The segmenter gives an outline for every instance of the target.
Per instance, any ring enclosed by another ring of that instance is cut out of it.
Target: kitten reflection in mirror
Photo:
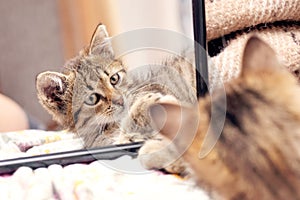
[[[200,98],[198,102],[198,110],[190,107],[180,107],[175,104],[160,104],[150,108],[151,116],[158,127],[162,127],[161,133],[173,141],[179,153],[187,148],[182,157],[190,164],[199,185],[205,188],[222,199],[242,200],[247,199],[300,199],[300,102],[300,88],[295,78],[280,65],[273,50],[265,43],[254,35],[247,42],[242,60],[242,71],[239,77],[225,84],[226,98],[226,108],[221,108],[216,112],[225,112],[225,122],[220,136],[215,146],[206,157],[199,159],[199,155],[204,138],[208,130],[209,121],[211,117],[211,104],[217,105],[223,100],[217,89],[211,97]],[[191,125],[195,119],[199,119],[196,135],[190,146],[186,146],[185,139],[191,137],[192,132]]]
[[[170,96],[182,102],[196,102],[195,87],[194,69],[193,65],[182,56],[174,56],[167,58],[161,65],[155,66],[143,66],[136,69],[128,71],[121,59],[116,56],[113,49],[112,40],[109,36],[104,25],[99,24],[96,29],[92,37],[90,44],[80,52],[78,56],[66,62],[63,72],[55,72],[49,71],[38,74],[36,82],[37,94],[40,103],[53,117],[53,119],[70,132],[76,133],[79,137],[83,139],[85,147],[98,147],[107,145],[154,140],[154,151],[159,146],[163,145],[164,141],[161,140],[161,135],[157,136],[156,132],[150,125],[151,118],[147,111],[149,106]],[[152,168],[152,163],[145,162],[141,161],[146,168]],[[146,151],[140,151],[141,154]]]
[[[69,131],[77,133],[83,140],[86,147],[91,147],[109,145],[114,144],[114,138],[118,133],[119,126],[116,122],[115,118],[119,116],[124,107],[124,100],[121,92],[117,88],[122,82],[126,74],[126,69],[121,60],[115,58],[114,52],[105,26],[99,23],[88,46],[80,51],[79,55],[67,61],[62,72],[57,72],[47,71],[39,74],[36,81],[37,95],[42,106],[52,115],[54,120]]]

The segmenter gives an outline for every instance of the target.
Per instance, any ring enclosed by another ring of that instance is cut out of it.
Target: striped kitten
[[[126,69],[120,60],[116,59],[110,43],[106,29],[104,25],[99,25],[94,33],[89,46],[81,51],[78,56],[72,59],[65,64],[65,68],[62,73],[54,72],[44,72],[38,75],[36,80],[37,94],[41,104],[53,117],[59,124],[82,137],[86,147],[90,147],[108,145],[114,143],[113,139],[118,133],[118,124],[115,119],[124,111],[124,100],[122,94],[117,88],[126,74]]]
[[[238,78],[225,84],[226,98],[226,107],[218,107],[224,101],[224,97],[216,90],[211,100],[209,96],[198,101],[199,110],[188,108],[181,108],[174,104],[161,104],[164,108],[163,114],[161,107],[153,106],[150,110],[154,121],[159,127],[163,127],[161,131],[164,135],[173,140],[179,152],[189,148],[183,154],[184,159],[189,163],[197,178],[200,186],[208,188],[217,193],[221,199],[243,200],[254,199],[300,199],[300,107],[300,88],[296,80],[291,74],[284,70],[276,58],[274,51],[266,44],[256,37],[251,37],[244,50],[242,73]],[[204,137],[208,130],[209,122],[212,116],[211,107],[213,103],[216,107],[216,117],[225,114],[225,123],[219,139],[213,149],[206,157],[199,159],[199,154]],[[188,147],[186,140],[192,137],[193,126],[198,129],[192,144]],[[182,126],[179,132],[179,125],[182,118]],[[195,119],[199,119],[199,125],[195,123]],[[160,124],[162,120],[166,121],[164,125]]]
[[[54,72],[44,72],[38,75],[36,85],[39,99],[44,108],[48,111],[59,124],[82,137],[86,147],[91,147],[108,145],[118,143],[126,143],[154,139],[161,144],[161,136],[156,134],[150,124],[150,116],[148,112],[149,106],[159,101],[168,101],[173,98],[188,104],[196,101],[195,92],[195,80],[190,78],[194,76],[193,66],[183,58],[177,57],[168,60],[161,66],[149,66],[129,71],[127,71],[121,60],[115,58],[113,50],[104,25],[99,25],[96,30],[88,47],[80,52],[78,56],[66,63],[65,69],[62,73]],[[183,67],[183,63],[189,66]],[[146,168],[152,168],[146,164]]]

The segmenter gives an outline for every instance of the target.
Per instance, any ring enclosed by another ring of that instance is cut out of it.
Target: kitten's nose
[[[115,104],[123,106],[124,102],[122,95],[118,95],[112,98],[112,103]]]

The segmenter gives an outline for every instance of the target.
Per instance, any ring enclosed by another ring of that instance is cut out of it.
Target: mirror
[[[118,82],[122,75],[122,63],[130,68],[127,75],[131,76],[136,82],[135,88],[139,86],[152,68],[159,70],[160,61],[173,56],[177,56],[181,54],[182,49],[193,46],[192,13],[192,2],[188,1],[150,3],[145,1],[137,4],[135,9],[122,2],[112,4],[89,2],[74,3],[50,1],[46,4],[37,6],[34,2],[28,3],[29,7],[11,2],[4,2],[1,22],[6,28],[1,30],[1,37],[0,44],[2,51],[0,62],[0,92],[13,100],[21,106],[28,116],[31,125],[30,130],[5,133],[1,133],[0,140],[1,149],[0,158],[4,160],[14,157],[23,157],[25,151],[33,155],[67,151],[80,149],[84,146],[80,139],[76,139],[74,134],[67,133],[63,128],[50,123],[51,116],[46,110],[51,108],[51,104],[45,109],[41,107],[36,96],[35,80],[38,73],[46,71],[56,72],[43,79],[44,86],[51,85],[56,87],[44,87],[45,95],[57,94],[53,96],[60,102],[55,105],[62,112],[50,111],[65,126],[77,131],[81,134],[97,133],[109,127],[93,123],[99,119],[86,120],[87,115],[96,115],[99,111],[97,104],[104,99],[113,101],[119,106],[126,103],[116,91],[110,92],[115,94],[111,99],[107,98],[102,91],[92,92],[83,90],[80,80],[71,90],[67,82],[77,78],[71,74],[61,74],[64,70],[70,72],[76,63],[63,64],[68,60],[79,54],[80,50],[86,47],[82,54],[89,55],[106,52],[103,58],[99,57],[101,61],[105,60],[105,66],[114,65],[118,70],[110,75],[109,84],[118,87]],[[299,26],[297,21],[298,14],[288,7],[278,10],[276,2],[268,8],[268,12],[264,12],[265,6],[257,6],[258,10],[265,15],[275,12],[269,21],[264,21],[264,17],[255,18],[255,12],[234,12],[240,8],[249,8],[248,1],[243,1],[239,4],[232,4],[229,9],[223,1],[206,1],[207,17],[207,50],[209,55],[210,73],[214,77],[209,79],[209,89],[218,87],[222,81],[227,81],[239,75],[240,55],[247,37],[255,33],[271,44],[288,68],[298,77],[300,71],[295,67],[297,62],[292,53],[299,49],[299,43],[297,37]],[[77,91],[73,93],[76,100],[68,99],[68,106],[61,103],[64,92],[73,92],[74,87]],[[133,140],[129,137],[125,138],[119,142],[105,141],[103,146],[141,141],[142,139]],[[99,28],[99,34],[92,35],[100,19],[105,24],[109,35],[103,29]],[[89,87],[94,89],[99,86],[95,83],[94,78],[91,73]],[[193,54],[187,54],[184,60],[193,65]],[[157,79],[168,84],[169,77],[162,75]],[[4,120],[7,113],[2,108],[0,120]],[[143,7],[146,15],[140,16],[139,12]],[[119,119],[125,116],[118,113],[114,116]],[[179,79],[183,83],[178,86],[186,85],[186,79]],[[95,142],[93,138],[86,142],[91,143]],[[136,74],[142,74],[137,81]],[[63,117],[66,113],[70,114],[68,118]],[[115,62],[115,57],[123,62]],[[177,94],[178,88],[171,92]],[[158,28],[151,28],[156,23]],[[24,15],[18,15],[14,13],[24,13]],[[285,49],[281,41],[285,41]],[[13,13],[9,8],[15,8]],[[90,131],[84,128],[90,126]],[[284,51],[291,48],[293,51]],[[82,117],[78,118],[80,113]]]

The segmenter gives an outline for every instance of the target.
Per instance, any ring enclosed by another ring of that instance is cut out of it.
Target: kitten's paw
[[[164,103],[177,104],[175,105],[179,104],[180,104],[180,103],[177,98],[176,98],[172,95],[166,95],[162,97],[158,100],[158,103]]]
[[[141,98],[141,100],[145,100],[143,101],[150,103],[148,104],[154,103],[160,101],[160,99],[164,97],[165,96],[159,93],[150,93]]]
[[[170,142],[165,139],[161,140],[150,140],[146,141],[139,151],[139,155],[138,158],[140,161],[143,167],[147,169],[163,169],[168,172],[170,173],[184,175],[186,172],[186,165],[183,160],[179,157],[174,147]]]

